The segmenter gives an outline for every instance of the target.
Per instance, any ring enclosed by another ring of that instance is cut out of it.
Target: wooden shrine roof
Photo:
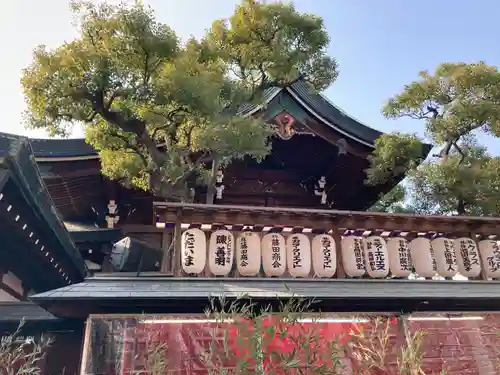
[[[0,133],[0,166],[8,175],[10,190],[2,190],[2,204],[6,205],[3,220],[9,220],[9,224],[18,225],[20,233],[24,233],[24,237],[39,236],[37,240],[33,240],[30,249],[38,253],[43,237],[45,248],[55,260],[54,264],[60,261],[68,266],[73,277],[73,281],[82,280],[86,273],[86,269],[83,259],[71,239],[59,216],[35,161],[29,140],[25,137],[8,134]],[[28,207],[23,213],[16,211],[21,208],[15,205]],[[25,231],[29,225],[31,231]]]
[[[97,152],[91,145],[87,144],[83,138],[75,139],[29,139],[35,156],[38,160],[48,158],[46,159],[57,161],[58,158],[64,159],[77,157],[80,158],[97,158]]]
[[[437,234],[445,233],[449,234],[468,235],[473,234],[485,236],[500,236],[500,218],[490,217],[477,217],[401,214],[392,214],[373,212],[368,212],[287,208],[190,204],[154,202],[154,208],[158,222],[171,224],[179,220],[183,223],[194,224],[219,224],[224,225],[278,228],[288,227],[295,232],[301,229],[307,228],[320,231],[329,230],[335,227],[342,230],[380,233],[385,232],[389,235],[400,235],[432,233]]]
[[[17,324],[24,319],[26,321],[47,321],[58,320],[54,315],[40,307],[34,303],[30,301],[20,301],[18,302],[0,302],[0,323],[12,322]]]
[[[336,106],[323,95],[310,88],[306,82],[302,81],[298,81],[288,87],[282,88],[273,87],[266,90],[263,99],[264,103],[268,104],[282,92],[288,93],[317,120],[326,124],[333,129],[369,146],[373,147],[376,139],[383,134],[383,133],[362,123]],[[240,114],[244,116],[253,114],[262,108],[257,105],[246,105],[240,108]]]
[[[404,312],[427,311],[498,311],[500,307],[500,281],[468,281],[394,280],[338,279],[303,279],[269,278],[264,279],[248,278],[229,279],[225,278],[155,277],[139,277],[111,274],[88,278],[80,283],[32,296],[32,300],[56,315],[71,317],[83,317],[93,313],[202,313],[207,306],[211,297],[223,297],[227,299],[244,298],[257,302],[273,303],[279,299],[296,298],[313,298],[318,300],[317,308],[325,312]]]

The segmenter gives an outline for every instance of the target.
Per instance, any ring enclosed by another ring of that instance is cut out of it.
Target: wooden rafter
[[[296,227],[329,230],[335,228],[342,230],[353,230],[422,233],[443,233],[453,235],[460,235],[472,233],[483,236],[500,235],[500,218],[447,216],[431,216],[404,214],[391,214],[372,212],[300,209],[294,208],[256,207],[221,205],[207,205],[154,202],[154,213],[161,222],[170,224],[178,221],[191,224],[210,224],[251,226]]]

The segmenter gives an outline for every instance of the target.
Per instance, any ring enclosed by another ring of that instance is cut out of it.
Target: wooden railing
[[[349,277],[390,279],[395,278],[495,279],[500,277],[500,249],[496,238],[500,235],[500,218],[489,218],[446,216],[431,216],[326,210],[290,209],[265,207],[183,204],[156,202],[154,206],[156,226],[163,234],[162,247],[164,251],[162,271],[178,276],[262,277],[343,278]],[[257,258],[260,262],[256,271]]]

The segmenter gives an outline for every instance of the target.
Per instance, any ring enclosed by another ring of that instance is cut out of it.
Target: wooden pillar
[[[170,252],[172,261],[171,266],[171,272],[173,272],[173,275],[178,277],[182,275],[181,252],[181,247],[182,243],[181,236],[182,227],[181,229],[182,219],[182,211],[179,209],[177,212],[176,219],[174,227],[172,244],[172,248]]]
[[[173,250],[174,247],[172,230],[166,229],[162,231],[162,242],[161,244],[163,253],[161,266],[160,271],[163,273],[171,273],[172,271],[171,266]]]
[[[204,272],[202,273],[203,277],[214,277],[214,276],[210,270],[209,263],[210,244],[210,240],[212,233],[217,229],[212,228],[204,233],[206,233],[206,247],[207,255],[206,253],[207,259],[207,263],[206,261]],[[233,246],[233,251],[235,251],[235,246]]]
[[[80,375],[85,375],[90,371],[86,368],[89,361],[87,357],[90,355],[92,342],[91,343],[92,331],[92,318],[90,317],[86,319],[84,331],[84,336],[80,366]]]

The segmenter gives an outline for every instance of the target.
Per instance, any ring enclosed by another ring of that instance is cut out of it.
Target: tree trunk
[[[220,164],[218,160],[214,158],[212,165],[209,183],[208,184],[207,189],[206,204],[214,204],[215,196],[215,192],[216,175],[219,168]]]

